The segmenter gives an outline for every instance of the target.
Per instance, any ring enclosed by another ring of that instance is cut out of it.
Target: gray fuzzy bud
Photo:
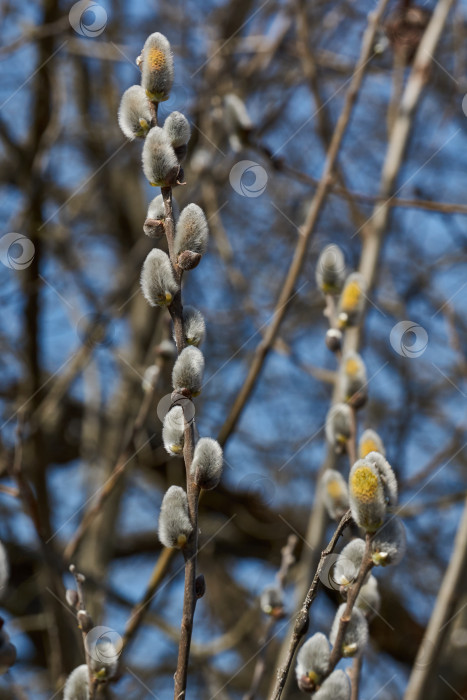
[[[343,670],[339,669],[332,672],[329,677],[325,680],[316,694],[313,695],[314,700],[350,700],[351,696],[351,685],[349,677]]]
[[[191,136],[191,127],[186,117],[182,113],[175,111],[168,115],[164,123],[163,128],[170,140],[172,145],[175,149],[187,144]]]
[[[394,516],[387,520],[372,538],[371,545],[372,559],[375,564],[384,566],[392,564],[398,564],[404,556],[406,549],[406,537],[405,528],[401,519]]]
[[[147,214],[146,218],[151,219],[165,220],[166,216],[164,201],[161,193],[151,200],[148,207]],[[172,197],[172,210],[175,222],[178,220],[180,212],[179,206],[174,197]]]
[[[371,452],[378,452],[384,456],[385,456],[385,450],[384,445],[379,435],[375,431],[371,429],[366,429],[360,437],[358,450],[360,458],[364,458]]]
[[[355,602],[356,607],[364,614],[367,620],[371,620],[379,611],[381,604],[381,598],[378,589],[377,579],[373,576],[370,575],[367,581],[361,588]]]
[[[121,129],[124,134],[128,139],[133,140],[136,138],[144,138],[148,132],[150,128],[152,117],[151,109],[144,89],[140,86],[134,85],[125,91],[122,96],[118,113],[118,122]]]
[[[204,358],[200,350],[194,346],[190,346],[185,348],[180,354],[175,363],[172,374],[172,381],[174,390],[180,391],[184,389],[188,390],[191,395],[195,396],[199,394],[201,390],[204,367]]]
[[[148,255],[143,265],[141,276],[141,285],[144,296],[151,306],[161,306],[168,305],[172,302],[174,295],[178,292],[179,287],[175,279],[170,261],[166,253],[159,249],[154,248]]]
[[[349,508],[349,500],[347,483],[341,474],[336,470],[327,469],[324,473],[321,482],[321,493],[324,504],[330,518],[335,519],[340,519]]]
[[[338,294],[342,287],[345,277],[345,263],[344,256],[341,249],[336,244],[332,244],[325,247],[319,256],[316,269],[316,280],[318,286],[324,294]]]
[[[358,325],[360,323],[365,304],[366,292],[366,284],[364,279],[360,273],[354,272],[348,276],[343,287],[339,301],[338,308],[338,324],[339,328],[344,328]]]
[[[156,365],[149,365],[144,372],[142,383],[142,387],[145,392],[151,391],[156,385],[156,383],[160,374],[160,368]]]
[[[69,675],[64,688],[63,700],[89,700],[89,673],[87,665],[83,664],[74,669],[70,675]]]
[[[162,128],[155,126],[149,132],[145,141],[142,154],[143,172],[151,185],[163,187],[173,185],[177,182],[180,166],[176,154],[166,133]]]
[[[195,449],[191,469],[191,473],[195,483],[201,488],[205,490],[211,490],[217,486],[221,477],[223,465],[223,452],[221,447],[216,440],[209,438],[201,438],[197,443]]]
[[[204,318],[200,311],[191,306],[185,306],[183,310],[184,330],[186,343],[197,347],[203,343],[205,335],[205,330],[206,330]]]
[[[341,652],[344,657],[351,657],[361,653],[367,644],[368,640],[368,625],[367,621],[362,613],[359,609],[354,607],[345,631]],[[346,603],[343,603],[338,609],[331,628],[330,637],[331,644],[335,644],[340,622],[346,608]]]
[[[366,458],[374,464],[380,476],[388,504],[392,506],[396,505],[398,500],[398,487],[395,475],[389,463],[381,453],[377,452],[370,452]]]
[[[365,551],[365,541],[360,538],[356,538],[347,544],[338,556],[333,572],[333,579],[341,586],[348,586],[357,578],[363,559]]]
[[[140,66],[142,71],[141,83],[147,95],[152,101],[157,102],[166,101],[169,97],[173,82],[174,76],[173,58],[170,44],[166,37],[157,32],[152,34],[147,38],[142,51],[141,57],[142,61]]]
[[[197,205],[192,203],[185,207],[182,211],[176,226],[174,246],[175,254],[178,255],[183,251],[188,250],[202,255],[206,252],[208,241],[208,225],[203,210]]]
[[[171,486],[164,496],[161,507],[158,528],[158,534],[160,542],[166,547],[171,548],[181,548],[185,545],[193,530],[188,513],[188,502],[186,493],[181,487],[175,486]]]
[[[360,355],[354,352],[347,352],[343,356],[339,372],[339,389],[341,400],[349,402],[356,408],[360,407],[363,404],[366,397],[366,387],[367,381],[365,365]]]
[[[367,459],[361,459],[354,464],[350,472],[349,479],[349,497],[352,516],[355,522],[367,532],[375,532],[383,523],[386,511],[386,498],[382,482],[378,471],[373,463]]]
[[[306,692],[311,692],[320,684],[321,678],[325,675],[329,663],[330,651],[330,645],[328,640],[324,634],[320,633],[316,633],[305,642],[297,654],[296,671],[296,676],[300,689]]]
[[[178,456],[183,453],[185,423],[183,411],[180,406],[174,406],[165,416],[163,424],[162,436],[165,449],[171,456]]]
[[[261,594],[260,599],[260,606],[262,611],[266,614],[275,617],[279,617],[282,615],[284,607],[283,592],[276,586],[272,585],[265,588]]]
[[[325,432],[327,440],[334,448],[337,452],[341,452],[346,449],[346,444],[351,434],[351,426],[352,422],[351,415],[351,409],[348,404],[342,403],[337,403],[331,407],[326,416],[325,428]]]

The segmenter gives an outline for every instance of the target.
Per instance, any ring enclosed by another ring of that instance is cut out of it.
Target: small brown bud
[[[79,610],[77,613],[77,617],[80,629],[86,633],[90,631],[94,626],[91,618],[89,614],[86,610]]]
[[[337,329],[331,328],[327,330],[325,338],[326,345],[331,352],[337,352],[341,350],[342,344],[342,332]]]
[[[196,577],[195,586],[195,588],[196,598],[199,599],[203,597],[205,593],[206,589],[206,585],[205,578],[203,574],[201,574]]]
[[[145,221],[143,228],[144,233],[151,238],[158,238],[162,237],[165,233],[165,224],[164,220],[158,219],[151,219],[147,218]]]
[[[358,391],[349,398],[348,402],[351,406],[357,410],[363,407],[366,403],[368,397],[365,389],[360,390],[362,391]]]
[[[178,265],[184,270],[190,270],[195,268],[199,263],[202,257],[200,253],[192,252],[194,251],[185,250],[178,256],[177,261]]]

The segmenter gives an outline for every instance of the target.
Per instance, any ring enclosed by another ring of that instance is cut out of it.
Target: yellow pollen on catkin
[[[318,682],[319,678],[318,674],[314,671],[309,671],[307,675],[309,679],[315,683],[315,684]]]
[[[346,361],[346,363],[345,370],[348,375],[353,376],[357,374],[360,368],[360,364],[359,363],[356,359],[352,358],[351,358]]]
[[[360,501],[372,501],[376,494],[378,489],[378,478],[369,467],[363,466],[356,469],[351,478],[350,486],[353,493]]]
[[[375,441],[371,440],[372,439],[368,439],[364,441],[363,441],[360,448],[360,458],[364,458],[371,452],[379,452],[378,446]]]
[[[182,452],[182,447],[178,445],[174,444],[171,444],[170,447],[171,452],[178,454]]]
[[[164,53],[161,49],[155,48],[151,48],[148,52],[147,59],[149,67],[151,71],[159,71],[163,69],[166,64],[166,58]]]
[[[327,485],[327,491],[330,496],[335,499],[339,498],[342,494],[342,490],[340,485],[338,481],[334,479],[334,480],[329,481]]]
[[[350,281],[345,287],[342,293],[341,304],[341,309],[347,311],[351,311],[355,310],[359,302],[361,295],[361,290],[360,286],[357,281]]]

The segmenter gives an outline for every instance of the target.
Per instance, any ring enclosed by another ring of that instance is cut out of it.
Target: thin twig
[[[323,205],[329,190],[332,174],[345,133],[362,83],[366,68],[372,56],[374,40],[379,20],[389,0],[381,0],[375,12],[370,13],[368,25],[363,39],[361,53],[347,92],[343,109],[340,115],[330,143],[323,172],[313,199],[305,222],[301,230],[290,266],[280,294],[270,323],[261,342],[257,346],[245,381],[219,434],[219,441],[221,445],[225,443],[237,424],[241,413],[257,382],[267,356],[272,346],[290,303],[295,294],[295,286],[303,265],[311,236],[314,231]]]
[[[280,700],[293,659],[301,639],[306,632],[309,620],[309,610],[317,594],[320,578],[326,559],[333,551],[339,539],[346,527],[350,524],[352,517],[349,509],[341,519],[326,549],[322,552],[320,560],[312,582],[295,622],[286,657],[283,665],[278,670],[275,684],[271,700]]]
[[[351,700],[358,700],[361,672],[363,661],[363,654],[359,654],[354,658],[351,670]]]
[[[279,614],[272,614],[268,620],[259,642],[260,651],[257,658],[252,681],[249,691],[244,695],[243,700],[254,700],[258,691],[266,669],[266,658],[267,650],[277,622],[283,616],[282,610]],[[277,587],[281,594],[284,590],[287,576],[291,567],[295,561],[294,552],[298,539],[296,535],[290,534],[287,543],[281,550],[281,565],[276,575]]]

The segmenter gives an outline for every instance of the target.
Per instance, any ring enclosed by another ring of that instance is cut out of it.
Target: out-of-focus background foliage
[[[156,405],[169,392],[172,358],[159,355],[157,345],[170,336],[167,312],[149,308],[138,289],[141,264],[153,243],[141,232],[148,202],[156,194],[141,173],[141,143],[126,143],[115,119],[122,92],[140,79],[135,61],[149,32],[160,31],[168,37],[175,52],[175,85],[170,100],[161,106],[162,117],[175,109],[188,115],[193,132],[185,168],[187,185],[174,193],[181,206],[194,201],[205,209],[211,230],[210,249],[201,266],[186,276],[183,299],[201,309],[207,321],[205,386],[196,406],[199,434],[216,437],[223,425],[277,301],[356,62],[372,2],[222,0],[94,3],[72,28],[68,17],[72,2],[2,2],[1,7],[0,163],[2,232],[0,352],[1,485],[11,487],[17,425],[22,425],[22,471],[37,499],[43,545],[21,498],[0,492],[0,536],[11,558],[11,580],[1,599],[1,613],[18,651],[18,662],[1,681],[0,697],[59,698],[67,674],[84,659],[75,619],[64,601],[64,587],[72,584],[63,552],[100,486],[108,479],[140,407],[144,369],[155,362],[163,368],[153,408],[133,442],[125,474],[80,544],[73,561],[87,577],[86,593],[94,621],[122,634],[132,609],[143,595],[160,552],[156,531],[160,501],[170,483],[183,484],[183,464],[164,453]],[[408,532],[408,554],[399,567],[378,573],[383,600],[381,615],[371,624],[371,644],[364,661],[361,698],[401,699],[450,554],[465,494],[466,317],[467,207],[444,213],[433,201],[465,205],[467,136],[467,2],[460,0],[450,13],[415,117],[368,305],[361,348],[369,376],[369,403],[359,414],[359,426],[378,429],[399,479],[401,510]],[[206,577],[207,593],[197,606],[188,696],[194,698],[240,699],[250,684],[263,626],[257,597],[277,572],[281,548],[292,531],[301,536],[287,591],[288,614],[269,647],[262,697],[266,698],[301,585],[311,579],[319,550],[310,553],[306,535],[316,493],[316,475],[327,454],[323,426],[332,393],[335,360],[324,344],[323,300],[313,277],[318,253],[330,241],[341,245],[350,269],[356,268],[378,190],[391,119],[410,67],[401,67],[381,25],[316,233],[312,236],[295,295],[257,383],[225,447],[226,466],[221,486],[201,499],[199,567]],[[183,588],[182,556],[174,557],[134,639],[124,651],[121,680],[110,688],[112,698],[171,698]],[[432,698],[466,697],[467,600],[460,594],[432,683]],[[312,608],[311,630],[328,631],[338,598],[324,588]],[[425,330],[428,337],[411,357],[414,334],[391,344],[390,330],[404,319]],[[251,119],[251,129],[236,130],[228,106],[231,94],[243,99]],[[228,178],[233,166],[243,160],[253,161],[237,193]],[[250,196],[258,172],[267,186],[259,196]],[[12,232],[28,237],[30,245],[3,238]],[[286,698],[301,697],[292,682]],[[399,8],[390,1],[384,19]],[[422,9],[429,14],[436,4],[428,0]],[[337,464],[346,473],[346,459]]]

